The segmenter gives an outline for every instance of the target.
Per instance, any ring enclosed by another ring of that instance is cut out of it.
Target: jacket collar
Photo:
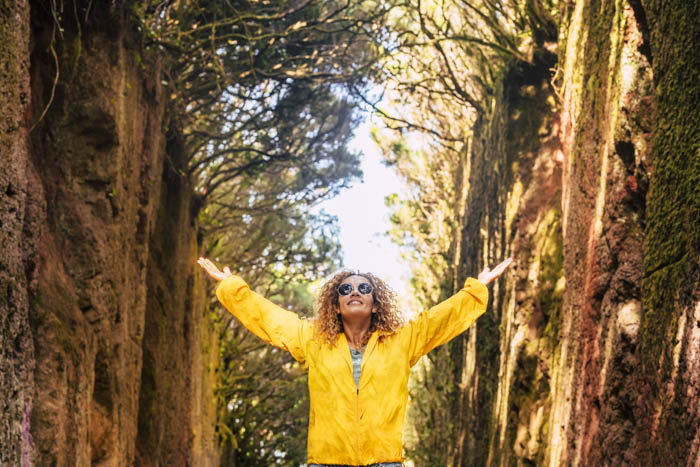
[[[349,345],[346,337],[344,333],[341,333],[336,345],[337,345],[343,358],[347,364],[350,373],[352,374],[353,368],[351,356],[349,350]],[[379,331],[374,331],[371,335],[366,347],[363,355],[361,368],[364,369],[366,363],[369,358],[375,349],[378,341],[379,335]]]

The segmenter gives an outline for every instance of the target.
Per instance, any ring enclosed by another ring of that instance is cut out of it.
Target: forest
[[[357,126],[371,114],[378,123],[371,133],[386,166],[397,173],[405,189],[384,200],[392,212],[389,238],[401,248],[414,304],[424,310],[460,291],[465,279],[509,256],[516,262],[489,290],[488,311],[467,331],[426,355],[412,370],[404,440],[405,465],[414,466],[700,465],[700,25],[699,0],[27,0],[0,0],[0,408],[0,466],[304,466],[309,410],[306,371],[287,352],[263,343],[222,307],[196,258],[208,256],[244,278],[253,290],[304,317],[314,317],[319,282],[344,265],[337,218],[314,208],[362,180],[361,154],[349,147]]]

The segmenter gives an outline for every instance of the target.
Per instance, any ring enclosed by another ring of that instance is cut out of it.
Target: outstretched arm
[[[232,274],[227,266],[220,270],[211,260],[204,258],[199,258],[198,263],[207,274],[219,282],[216,293],[219,300],[245,327],[266,342],[290,352],[295,359],[301,363],[305,362],[305,343],[311,332],[311,325],[307,322],[303,321],[294,313],[278,306],[251,290],[245,281],[241,278]]]
[[[487,267],[479,274],[478,279],[468,278],[461,290],[451,297],[421,314],[401,331],[409,339],[408,348],[410,365],[413,366],[421,356],[427,353],[436,347],[447,342],[463,332],[482,314],[486,311],[488,299],[488,291],[486,286],[501,275],[512,262],[510,257],[492,269]]]

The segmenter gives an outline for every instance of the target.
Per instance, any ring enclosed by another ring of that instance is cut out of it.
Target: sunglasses
[[[351,284],[345,283],[339,286],[337,290],[339,295],[346,296],[353,292],[354,288]],[[371,284],[364,282],[358,285],[357,289],[360,294],[364,295],[371,294],[373,290],[373,288]]]

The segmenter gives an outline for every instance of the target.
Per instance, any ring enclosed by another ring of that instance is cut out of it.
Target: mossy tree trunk
[[[553,404],[546,457],[550,463],[628,463],[633,452],[632,439],[640,415],[635,412],[637,383],[635,379],[639,364],[637,349],[639,332],[645,211],[644,202],[649,185],[651,118],[654,100],[649,61],[643,50],[643,30],[628,1],[611,2],[581,2],[565,7],[562,16],[561,66],[562,124],[560,133],[565,155],[562,208],[566,288],[562,310],[561,341],[554,366],[556,377],[552,392]]]
[[[632,2],[638,15],[649,27],[644,31],[653,71],[656,94],[655,122],[651,149],[652,171],[646,213],[642,318],[639,349],[646,383],[641,411],[649,416],[639,441],[641,462],[648,464],[693,464],[700,460],[700,297],[700,109],[698,105],[700,101],[700,24],[697,19],[700,12],[700,1],[668,1],[643,0]]]
[[[700,153],[698,149],[698,53],[697,3],[620,1],[582,1],[561,4],[557,65],[552,77],[547,71],[555,62],[538,66],[510,65],[492,111],[477,124],[470,159],[469,194],[463,225],[461,275],[512,254],[518,263],[494,291],[491,309],[468,333],[450,345],[450,357],[455,366],[453,380],[461,385],[451,461],[455,465],[509,465],[515,462],[540,465],[695,464],[700,448],[698,385],[700,338],[700,270]]]
[[[474,142],[468,155],[471,159],[467,208],[464,216],[460,275],[466,275],[512,255],[516,261],[506,280],[493,285],[489,311],[470,330],[450,346],[460,374],[460,417],[457,424],[457,444],[452,461],[453,466],[508,465],[514,459],[535,462],[542,458],[542,435],[551,405],[548,395],[551,375],[549,365],[556,343],[556,332],[562,293],[562,272],[560,213],[561,179],[561,148],[556,130],[560,122],[549,71],[555,62],[555,55],[541,46],[534,52],[532,63],[514,62],[509,65],[491,113],[475,127]]]

